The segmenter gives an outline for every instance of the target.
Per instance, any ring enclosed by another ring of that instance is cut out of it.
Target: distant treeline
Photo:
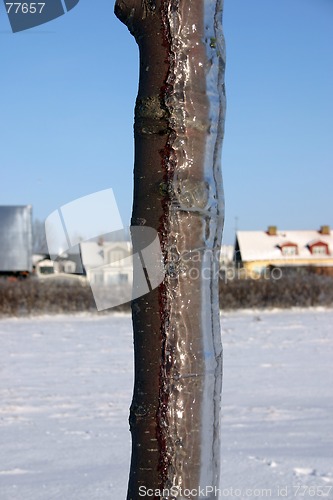
[[[224,310],[230,310],[248,308],[280,308],[322,306],[333,307],[333,278],[312,274],[287,276],[278,279],[238,279],[220,282],[220,307]],[[78,280],[69,279],[65,281],[50,280],[29,279],[12,282],[0,280],[0,316],[23,316],[28,315],[91,312],[98,314],[91,290],[88,284]],[[123,311],[130,311],[130,303],[107,310],[106,312]]]

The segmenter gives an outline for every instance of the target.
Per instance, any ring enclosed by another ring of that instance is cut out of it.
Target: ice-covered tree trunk
[[[132,436],[132,456],[127,499],[138,500],[148,488],[156,490],[154,498],[181,498],[185,489],[216,487],[219,483],[219,429],[222,374],[222,348],[220,334],[218,294],[218,259],[223,223],[223,197],[220,165],[225,103],[223,80],[225,59],[222,29],[222,0],[117,0],[115,10],[117,17],[126,25],[137,41],[140,52],[140,80],[135,112],[135,148],[133,226],[150,226],[158,231],[166,272],[165,279],[159,287],[132,303],[135,359],[135,383],[130,415],[130,425]],[[158,492],[170,489],[170,495]],[[209,498],[217,497],[213,491]]]

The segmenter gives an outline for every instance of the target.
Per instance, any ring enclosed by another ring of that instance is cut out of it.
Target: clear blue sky
[[[0,204],[33,204],[35,218],[43,219],[61,205],[92,192],[113,187],[124,223],[128,224],[131,210],[133,153],[132,121],[138,78],[138,55],[135,43],[127,30],[114,16],[112,0],[81,0],[77,7],[64,16],[33,30],[12,35],[2,2],[0,14],[1,89],[0,98]],[[233,243],[236,216],[239,229],[263,229],[272,224],[284,229],[316,228],[323,224],[333,224],[333,28],[333,0],[225,0],[224,27],[227,45],[227,70],[226,77],[228,105],[223,153],[223,169],[226,203],[225,243]]]

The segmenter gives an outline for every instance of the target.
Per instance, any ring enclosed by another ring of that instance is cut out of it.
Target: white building
[[[90,241],[80,243],[82,262],[88,279],[91,284],[99,285],[103,286],[108,285],[132,285],[133,264],[132,251],[132,247],[131,243],[127,241],[117,242],[105,242],[101,243]]]
[[[54,261],[50,259],[48,255],[44,254],[33,254],[32,259],[33,268],[35,273],[37,277],[43,277],[50,276],[57,277],[65,275],[75,275],[73,274],[82,275],[82,267],[80,263],[80,254],[74,254],[70,255],[68,254],[64,254],[58,259]]]
[[[233,265],[234,257],[234,245],[223,245],[221,246],[220,255],[220,267],[221,269],[225,269],[230,267]]]

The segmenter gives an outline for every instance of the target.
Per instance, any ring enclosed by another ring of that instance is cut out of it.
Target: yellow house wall
[[[244,261],[243,265],[247,272],[252,273],[258,273],[259,269],[267,268],[270,264],[277,267],[292,266],[333,266],[333,258],[329,258],[325,259],[322,258],[318,259],[297,259],[287,258],[282,260],[261,260],[245,262]]]

